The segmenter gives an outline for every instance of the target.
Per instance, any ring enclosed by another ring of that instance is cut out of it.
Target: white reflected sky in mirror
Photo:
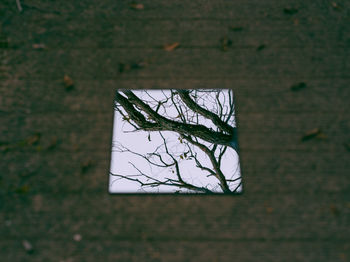
[[[155,153],[161,155],[165,163],[173,163],[172,155],[178,163],[179,171],[183,181],[194,186],[207,189],[215,193],[222,193],[218,179],[208,171],[198,167],[198,163],[203,167],[213,170],[213,166],[207,154],[197,147],[180,138],[179,134],[173,131],[147,131],[137,130],[115,109],[114,120],[109,189],[109,193],[201,193],[196,190],[167,185],[156,182],[174,181],[178,179],[175,165],[164,167],[158,156],[150,154]],[[170,90],[131,90],[134,94],[164,117],[180,122],[185,119],[186,123],[203,125],[215,131],[219,131],[218,127],[210,120],[191,110],[186,106],[178,95],[174,95],[172,99],[166,99],[172,96]],[[234,128],[236,125],[232,90],[202,89],[200,90],[190,90],[191,97],[200,106],[218,115]],[[242,189],[240,176],[241,176],[238,153],[232,148],[228,146],[222,155],[220,168],[226,179],[230,189],[240,193]],[[219,155],[224,149],[224,145],[218,145],[215,151],[215,156],[218,160]],[[212,149],[214,145],[198,138],[199,142]],[[166,101],[160,107],[158,101]],[[148,185],[142,186],[138,181]],[[178,111],[181,106],[181,117]],[[165,139],[167,148],[163,145]],[[229,111],[232,106],[233,112]],[[166,148],[171,155],[167,154]],[[147,120],[148,115],[144,114]],[[174,102],[178,108],[174,107]],[[116,176],[111,174],[121,175]]]

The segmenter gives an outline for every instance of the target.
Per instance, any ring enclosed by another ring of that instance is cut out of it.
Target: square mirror
[[[130,193],[205,194],[237,194],[242,192],[242,185],[240,165],[238,152],[237,131],[235,113],[234,92],[230,89],[195,89],[191,90],[175,89],[154,89],[150,90],[117,90],[114,103],[114,118],[109,189],[109,193]]]

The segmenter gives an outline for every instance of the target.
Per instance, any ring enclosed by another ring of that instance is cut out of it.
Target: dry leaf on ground
[[[174,43],[165,45],[164,48],[164,50],[168,51],[172,51],[178,47],[179,47],[180,44],[177,42]]]
[[[323,139],[327,139],[327,135],[324,134],[321,130],[322,129],[316,128],[314,129],[313,129],[305,133],[303,137],[302,135],[301,141],[306,141],[314,138]]]
[[[33,49],[42,50],[46,48],[45,44],[39,43],[35,44],[32,45]]]

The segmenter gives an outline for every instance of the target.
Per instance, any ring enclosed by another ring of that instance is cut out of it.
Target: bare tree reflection
[[[169,170],[169,176],[155,177],[143,171],[142,167],[130,162],[136,173],[126,175],[115,173],[111,173],[115,178],[128,180],[139,184],[141,188],[154,188],[163,186],[172,187],[180,193],[184,188],[188,192],[215,193],[219,192],[228,193],[235,193],[242,186],[238,161],[235,171],[229,174],[224,174],[222,167],[222,159],[228,152],[237,154],[237,135],[234,111],[233,90],[202,89],[200,90],[159,90],[160,96],[154,96],[152,91],[140,90],[136,91],[124,90],[117,90],[115,100],[115,109],[121,116],[125,124],[123,132],[132,132],[145,131],[149,132],[147,140],[151,141],[151,134],[157,134],[161,139],[155,150],[146,154],[142,154],[130,149],[119,143],[113,144],[113,151],[121,153],[130,153],[146,161],[150,166]],[[181,166],[181,161],[192,161],[201,172],[199,176],[215,178],[216,184],[199,185],[185,178],[182,173]],[[174,146],[174,142],[169,142],[166,134],[170,132],[178,134],[178,146]],[[199,155],[205,155],[205,159]]]

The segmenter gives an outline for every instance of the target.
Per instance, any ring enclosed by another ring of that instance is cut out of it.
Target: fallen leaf
[[[72,79],[67,75],[65,75],[63,79],[64,85],[67,91],[69,91],[73,89],[74,87],[74,83]]]
[[[35,145],[37,145],[39,143],[41,135],[40,133],[37,133],[33,135],[28,137],[28,138],[25,139],[26,144],[30,146]]]
[[[298,91],[307,87],[306,83],[302,82],[299,83],[294,85],[293,85],[290,87],[292,91]]]
[[[298,11],[298,9],[294,8],[284,8],[284,10],[283,10],[285,14],[292,15],[296,14]]]
[[[306,132],[304,136],[302,136],[301,141],[306,141],[314,138],[323,139],[327,139],[327,136],[318,128],[316,128],[311,130],[307,132]]]
[[[34,44],[32,45],[33,49],[42,50],[46,48],[46,45],[41,43],[37,43],[39,44]]]
[[[230,39],[226,36],[222,37],[220,40],[221,46],[221,50],[223,51],[227,51],[230,46],[231,48],[232,44],[232,40]]]
[[[271,207],[266,207],[267,214],[268,213],[272,213],[273,212],[273,208]]]
[[[130,4],[130,7],[135,10],[143,10],[144,9],[144,5],[140,3],[134,3]]]
[[[23,240],[22,244],[24,248],[27,253],[33,253],[34,250],[32,244],[27,240]]]
[[[230,30],[235,32],[239,32],[243,31],[243,27],[239,26],[230,26],[229,28]]]
[[[177,42],[174,43],[165,45],[164,46],[164,50],[168,51],[172,51],[178,47],[179,47],[180,44]]]
[[[262,44],[258,46],[256,50],[259,51],[260,51],[266,48],[266,45],[264,44]]]

